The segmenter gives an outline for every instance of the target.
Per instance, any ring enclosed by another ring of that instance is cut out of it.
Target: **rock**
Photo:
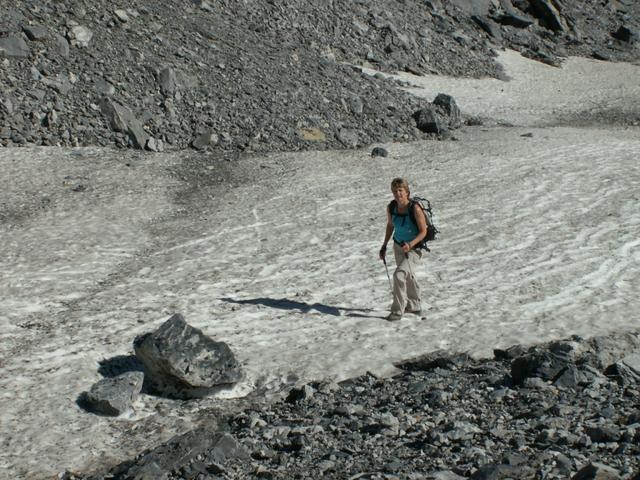
[[[174,96],[176,92],[177,79],[175,70],[171,67],[167,67],[162,69],[158,75],[158,81],[160,88],[161,92],[164,96],[169,97]]]
[[[492,37],[498,40],[502,40],[502,33],[500,29],[500,25],[488,17],[475,15],[472,18],[482,29]]]
[[[132,465],[122,465],[125,474],[123,478],[138,479],[146,478],[150,480],[154,479],[168,478],[169,472],[178,471],[192,462],[198,457],[205,459],[209,462],[222,465],[226,460],[233,458],[247,460],[248,456],[246,451],[236,440],[233,436],[226,433],[218,432],[201,427],[184,434],[177,436],[160,446],[143,455]]]
[[[434,106],[430,105],[413,113],[413,117],[416,123],[416,127],[421,131],[427,133],[442,134],[447,129],[439,117]]]
[[[305,385],[299,388],[293,388],[286,397],[286,401],[290,403],[297,403],[303,401],[308,400],[313,397],[314,389],[309,385]]]
[[[210,146],[215,146],[219,140],[218,135],[212,132],[203,132],[195,139],[193,141],[191,145],[194,149],[199,150],[204,150]]]
[[[156,139],[152,137],[150,137],[145,145],[145,149],[149,151],[156,152],[160,152],[164,151],[164,144],[161,139]]]
[[[302,140],[316,142],[322,142],[326,140],[326,136],[324,132],[318,128],[306,128],[299,130],[298,134]]]
[[[56,47],[58,52],[62,57],[67,58],[69,57],[69,43],[66,38],[60,35],[56,34],[55,37],[55,41]]]
[[[536,352],[520,356],[513,361],[511,365],[511,375],[515,383],[520,385],[523,384],[526,378],[537,377],[547,381],[555,379],[568,365],[567,361],[547,351]]]
[[[115,86],[105,80],[101,78],[95,79],[96,92],[102,96],[113,96],[116,92]]]
[[[90,42],[93,37],[93,33],[88,27],[77,25],[72,27],[68,34],[71,45],[78,46],[76,47],[84,48],[88,47]]]
[[[144,149],[150,136],[144,130],[141,123],[135,117],[127,108],[117,103],[109,98],[104,98],[100,103],[100,110],[106,118],[112,130],[119,132],[127,133],[131,139],[135,147],[139,149]]]
[[[556,31],[568,31],[568,26],[560,11],[556,7],[555,5],[560,5],[559,3],[548,0],[529,0],[529,3],[535,16],[539,19],[540,23],[547,28]]]
[[[91,390],[86,395],[86,401],[91,410],[97,413],[110,416],[117,416],[128,410],[139,394],[142,388],[144,377],[143,372],[127,372],[112,378],[106,378],[101,380],[92,386]]]
[[[621,478],[618,471],[605,465],[598,463],[590,463],[579,470],[572,478],[572,480],[620,480]]]
[[[454,369],[462,367],[471,361],[471,357],[466,353],[452,353],[442,350],[437,351],[426,354],[410,359],[394,363],[394,366],[403,370],[412,371],[428,371],[436,368],[449,369]]]
[[[114,9],[114,14],[119,21],[123,23],[127,23],[130,19],[126,11],[127,10],[117,9],[115,11]]]
[[[144,365],[146,377],[152,387],[159,393],[172,398],[190,399],[203,397],[225,387],[229,387],[242,378],[241,370],[227,343],[214,341],[200,330],[188,325],[180,314],[176,314],[171,317],[154,332],[136,337],[134,344],[135,354]]]
[[[433,104],[442,109],[448,118],[448,127],[451,129],[456,129],[462,127],[462,117],[461,112],[454,98],[446,94],[439,93],[433,101]]]
[[[492,6],[492,0],[448,0],[454,5],[469,15],[486,15],[489,11]]]
[[[22,26],[24,32],[27,36],[29,40],[34,41],[43,41],[47,39],[49,35],[47,26],[35,25]]]
[[[473,480],[523,480],[533,478],[531,469],[530,469],[525,466],[516,466],[500,464],[490,464],[480,467],[470,478]]]
[[[10,36],[6,37],[0,37],[0,55],[9,58],[25,58],[29,56],[30,50],[27,44],[23,38],[19,36]]]
[[[359,144],[359,137],[357,132],[353,129],[345,128],[340,128],[337,134],[337,139],[345,146],[349,148],[356,148]]]
[[[490,18],[503,25],[507,25],[523,29],[533,25],[534,21],[528,17],[509,12],[491,16]]]
[[[371,153],[372,158],[373,157],[388,157],[388,152],[385,148],[381,147],[374,147]]]
[[[611,34],[614,38],[623,42],[629,43],[638,39],[638,32],[633,30],[628,27],[623,25],[619,27],[616,31]]]

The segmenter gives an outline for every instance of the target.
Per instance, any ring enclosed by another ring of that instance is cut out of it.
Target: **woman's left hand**
[[[402,246],[402,249],[404,253],[409,253],[410,249],[411,251],[411,245],[410,247],[409,243],[405,242]]]

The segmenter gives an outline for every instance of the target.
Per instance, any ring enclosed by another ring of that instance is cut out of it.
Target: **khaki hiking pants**
[[[393,251],[397,267],[393,275],[394,280],[393,285],[393,300],[391,308],[391,313],[401,315],[406,311],[412,312],[421,310],[420,289],[415,276],[415,273],[420,264],[424,251],[420,250],[412,249],[406,258],[401,246],[393,241]]]

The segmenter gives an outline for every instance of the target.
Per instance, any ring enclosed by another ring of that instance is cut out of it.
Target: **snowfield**
[[[382,376],[395,372],[391,362],[443,348],[489,357],[494,347],[536,343],[575,334],[585,336],[638,329],[640,305],[640,127],[588,125],[588,115],[637,115],[640,110],[640,67],[571,58],[561,70],[506,52],[499,58],[510,81],[401,76],[415,85],[409,90],[430,100],[441,92],[454,96],[463,112],[492,120],[454,133],[457,140],[385,145],[389,158],[370,157],[371,146],[362,150],[273,154],[240,159],[239,168],[247,178],[224,178],[195,190],[176,172],[192,163],[216,178],[223,161],[193,153],[146,154],[93,148],[68,149],[40,148],[0,150],[0,192],[2,252],[0,270],[0,478],[44,479],[64,470],[89,470],[110,465],[216,416],[212,414],[253,391],[278,392],[284,385],[328,377],[340,380],[369,371]],[[133,354],[133,337],[156,328],[175,312],[217,340],[228,342],[244,369],[247,378],[231,391],[201,401],[179,402],[142,394],[131,413],[119,418],[98,417],[82,410],[75,400],[103,375],[106,366]],[[408,314],[401,322],[385,322],[391,295],[384,267],[377,257],[383,235],[391,178],[407,176],[413,191],[431,199],[441,234],[418,272],[425,302],[424,318]]]

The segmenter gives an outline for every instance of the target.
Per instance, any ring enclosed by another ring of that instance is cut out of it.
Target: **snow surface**
[[[11,217],[0,225],[0,478],[49,478],[65,469],[86,470],[113,464],[203,422],[215,422],[211,411],[257,388],[279,390],[283,384],[326,378],[339,380],[369,371],[383,376],[394,372],[392,362],[442,348],[489,356],[494,347],[534,343],[576,334],[586,336],[638,328],[640,281],[640,129],[636,127],[553,127],[559,118],[596,108],[638,112],[640,67],[570,58],[560,70],[505,52],[499,56],[511,81],[402,76],[416,86],[410,90],[430,100],[439,92],[453,94],[464,112],[515,125],[467,128],[454,134],[459,140],[386,145],[390,158],[370,158],[369,150],[271,154],[244,160],[265,173],[255,182],[217,188],[215,195],[180,198],[181,179],[166,172],[184,159],[185,153],[147,154],[92,148],[73,149],[39,148],[1,150],[0,205]],[[213,338],[228,342],[243,366],[247,379],[232,391],[200,401],[178,402],[142,394],[131,413],[115,419],[86,414],[75,401],[101,377],[100,361],[115,362],[132,354],[133,337],[156,328],[176,311]],[[426,307],[424,319],[410,314],[395,324],[382,320],[390,303],[389,281],[377,254],[383,235],[390,179],[406,175],[413,191],[431,198],[442,234],[418,272]]]

